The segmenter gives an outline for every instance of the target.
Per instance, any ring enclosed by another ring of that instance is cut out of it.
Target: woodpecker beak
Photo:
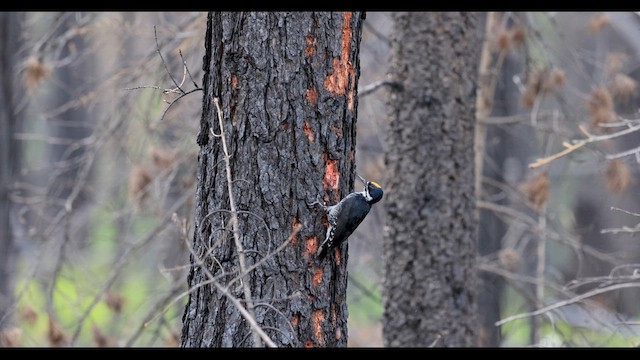
[[[366,186],[367,182],[363,177],[356,173],[356,175],[363,183],[364,184],[365,184]]]

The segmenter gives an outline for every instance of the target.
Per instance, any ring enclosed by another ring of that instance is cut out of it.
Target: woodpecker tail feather
[[[317,252],[317,255],[320,261],[321,261],[326,257],[328,250],[328,245],[327,247],[324,243],[319,249]]]
[[[321,262],[326,256],[328,252],[331,247],[329,242],[328,239],[324,239],[326,240],[322,242],[318,249],[316,254],[318,257]]]

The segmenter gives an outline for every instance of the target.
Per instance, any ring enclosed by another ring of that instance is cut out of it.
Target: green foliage
[[[373,323],[380,320],[384,309],[383,308],[381,298],[381,290],[378,284],[373,283],[367,278],[366,274],[361,271],[351,274],[352,278],[356,280],[359,284],[369,290],[372,293],[367,293],[353,284],[349,284],[347,298],[349,313],[349,317],[348,321],[356,325]]]
[[[640,337],[634,335],[630,332],[626,334],[621,331],[616,331],[604,324],[596,330],[570,324],[560,318],[556,313],[552,312],[550,317],[542,315],[537,319],[540,324],[540,346],[559,347],[635,347],[640,341]],[[503,340],[501,347],[516,347],[529,346],[531,339],[531,329],[532,319],[528,317],[509,322],[501,326],[501,332]],[[504,295],[504,312],[501,318],[528,311],[525,299],[510,286]],[[619,328],[623,330],[624,326]]]
[[[93,217],[93,226],[88,248],[80,255],[80,260],[72,262],[65,262],[53,284],[40,281],[35,277],[19,276],[16,286],[16,294],[24,294],[19,298],[18,309],[21,313],[25,313],[27,308],[33,309],[38,316],[30,321],[23,316],[19,320],[19,326],[23,332],[20,346],[49,346],[48,334],[49,330],[49,322],[47,312],[48,287],[53,285],[52,293],[52,311],[55,315],[57,323],[70,340],[83,315],[87,312],[76,346],[95,346],[93,338],[93,326],[96,326],[120,342],[127,340],[142,323],[152,304],[152,300],[165,295],[171,287],[170,282],[157,271],[158,266],[149,266],[148,260],[157,261],[157,254],[150,253],[143,256],[146,261],[132,261],[121,270],[120,274],[126,274],[126,278],[120,282],[116,281],[109,291],[102,293],[103,288],[113,274],[118,245],[117,224],[110,216],[109,212],[102,209],[97,211]],[[183,302],[179,302],[176,306],[170,308],[155,321],[160,335],[165,336],[179,324],[179,311]],[[152,229],[156,222],[153,218],[141,217],[133,220],[132,227],[136,236],[143,237]],[[157,337],[150,331],[145,331],[137,342],[157,346]],[[109,304],[110,295],[122,301],[118,310],[113,303]],[[21,273],[28,273],[28,264],[23,264]],[[97,296],[101,296],[95,305],[88,311]]]

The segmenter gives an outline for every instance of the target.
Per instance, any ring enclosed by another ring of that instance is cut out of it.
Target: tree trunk
[[[71,206],[73,210],[71,230],[66,230],[78,235],[69,236],[74,239],[88,239],[90,231],[89,211],[84,211],[87,205],[87,189],[91,182],[91,168],[85,176],[83,168],[86,161],[77,161],[87,155],[87,146],[78,144],[89,137],[97,121],[95,114],[100,113],[99,108],[95,108],[91,111],[89,106],[82,102],[84,96],[91,98],[92,79],[97,73],[93,53],[90,48],[90,39],[80,35],[71,37],[61,50],[60,58],[71,59],[68,65],[56,68],[52,73],[52,79],[48,82],[51,86],[44,101],[45,113],[54,115],[47,115],[47,136],[64,139],[65,144],[47,144],[46,156],[48,163],[58,165],[44,177],[48,188],[48,197],[65,201],[71,199]],[[74,16],[67,16],[55,34],[55,38],[63,37],[75,28],[80,28],[93,20],[84,20],[79,24],[77,17],[94,19],[99,15],[87,13],[79,13]],[[53,214],[60,212],[60,206],[53,206],[48,209]],[[81,187],[75,196],[74,187]]]
[[[326,217],[316,209],[310,209],[304,204],[322,194],[329,205],[333,204],[353,190],[359,49],[363,16],[357,13],[226,13],[209,13],[207,25],[203,107],[198,143],[200,147],[197,181],[194,238],[188,282],[191,293],[184,312],[181,345],[185,347],[241,347],[257,345],[248,322],[233,301],[237,299],[250,312],[254,312],[257,323],[277,346],[345,346],[347,342],[347,309],[346,305],[347,263],[346,247],[332,253],[321,263],[314,254],[324,237]],[[239,275],[240,257],[234,239],[222,136],[228,145],[232,192],[238,217],[237,232],[244,251],[247,269],[261,262],[240,281],[231,281]],[[213,98],[219,98],[222,111],[223,130],[219,125]],[[292,240],[280,251],[275,250],[288,239]],[[247,299],[246,284],[253,299]],[[224,294],[219,288],[228,289],[229,294]]]
[[[528,154],[535,153],[536,146],[536,138],[529,136],[531,129],[528,125],[512,124],[504,126],[487,126],[482,171],[482,177],[504,184],[519,183],[525,180],[527,175]],[[496,327],[494,323],[501,319],[501,301],[506,283],[501,276],[487,272],[482,272],[479,279],[479,289],[477,301],[480,326],[477,345],[485,347],[498,347],[501,343],[500,327]],[[501,66],[498,71],[495,90],[486,116],[508,116],[524,111],[520,106],[520,92],[512,79],[514,75],[524,73],[524,58],[521,51],[508,51],[505,55]],[[479,217],[478,252],[479,256],[496,257],[503,247],[503,241],[513,223],[507,222],[493,211],[486,209],[478,209]],[[502,206],[517,206],[508,199],[499,197],[502,190],[490,185],[484,185],[478,193],[479,200],[491,201]],[[495,69],[500,57],[499,53],[494,53],[488,69]],[[504,14],[498,13],[493,23],[502,23]],[[507,20],[508,27],[515,26]],[[487,37],[496,35],[487,32]]]
[[[385,157],[389,177],[386,183],[387,224],[383,243],[385,274],[383,284],[384,301],[383,334],[385,346],[475,346],[477,336],[475,255],[477,230],[474,184],[474,135],[475,91],[481,42],[479,36],[482,31],[477,13],[394,13],[391,74],[402,88],[390,98],[391,120]]]
[[[17,59],[16,53],[20,50],[20,39],[22,38],[20,26],[24,18],[24,13],[11,13],[1,12],[0,17],[0,153],[0,330],[10,327],[12,323],[10,309],[13,302],[13,285],[12,279],[15,262],[15,249],[12,222],[10,218],[12,205],[9,196],[10,189],[17,176],[21,157],[18,144],[14,136],[21,124],[16,104],[22,95],[15,76]],[[0,346],[6,346],[2,344],[0,335]]]

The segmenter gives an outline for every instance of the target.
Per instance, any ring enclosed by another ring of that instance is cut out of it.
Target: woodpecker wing
[[[335,214],[328,213],[329,226],[334,228],[334,232],[333,241],[329,242],[327,237],[322,244],[319,254],[320,259],[324,258],[328,250],[337,246],[344,242],[353,233],[369,212],[371,207],[367,202],[363,195],[359,193],[351,193],[338,204],[334,207]]]
[[[334,243],[339,244],[346,240],[355,230],[367,215],[371,208],[362,195],[356,194],[356,200],[345,202],[345,207],[344,212],[347,216],[340,216],[336,221],[336,232],[334,238]]]

